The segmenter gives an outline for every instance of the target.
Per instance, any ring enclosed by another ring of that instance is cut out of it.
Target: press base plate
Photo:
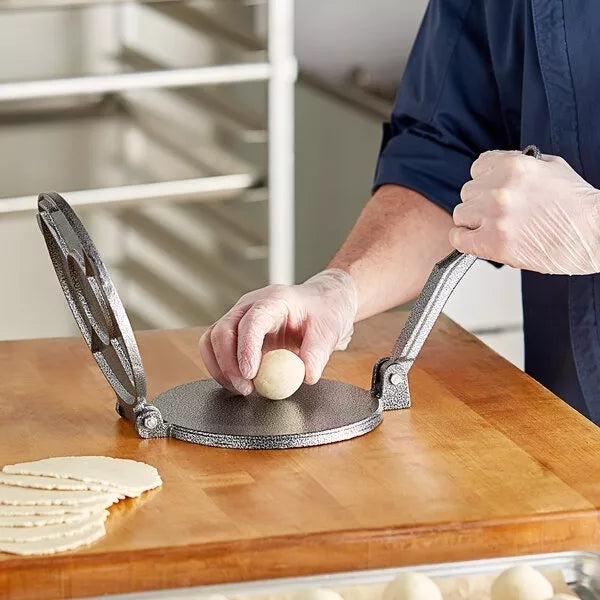
[[[316,384],[311,386],[303,384],[295,394],[286,400],[268,400],[254,393],[246,397],[235,395],[224,389],[212,380],[204,380],[187,383],[165,391],[153,400],[152,404],[157,407],[169,429],[169,437],[205,445],[241,449],[274,449],[293,448],[318,445],[350,439],[367,433],[375,428],[382,420],[382,411],[379,400],[371,395],[371,391],[341,382],[322,379]]]

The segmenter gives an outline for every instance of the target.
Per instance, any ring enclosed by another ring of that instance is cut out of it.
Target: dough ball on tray
[[[388,584],[383,593],[383,600],[442,600],[442,595],[440,590],[433,580],[421,573],[407,572],[401,574]]]
[[[294,600],[344,600],[340,594],[333,590],[325,588],[314,588],[310,589],[299,590],[294,596]]]
[[[502,572],[493,582],[491,592],[491,600],[550,600],[554,594],[553,588],[550,582],[538,571],[528,565],[518,565]]]

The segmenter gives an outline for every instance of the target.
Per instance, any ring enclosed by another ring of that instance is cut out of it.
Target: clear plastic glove
[[[600,192],[585,181],[560,157],[546,155],[537,160],[518,151],[492,151],[483,153],[472,165],[471,172],[472,179],[463,186],[461,193],[462,204],[456,207],[453,215],[455,227],[450,231],[450,242],[457,250],[518,268],[549,274],[587,274],[600,272]]]
[[[262,358],[262,352],[277,348],[288,348],[298,352],[306,367],[305,381],[310,384],[317,383],[332,352],[345,349],[350,341],[358,305],[357,288],[351,276],[343,270],[331,269],[319,273],[302,284],[293,286],[273,285],[251,292],[243,296],[231,310],[209,328],[200,340],[200,349],[203,360],[212,377],[224,387],[244,395],[251,393],[253,389],[252,380],[256,375]]]

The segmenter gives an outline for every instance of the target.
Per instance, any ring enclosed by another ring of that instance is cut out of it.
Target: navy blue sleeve
[[[497,88],[491,63],[489,43],[486,32],[485,3],[480,0],[431,0],[427,9],[410,56],[405,73],[399,88],[390,122],[384,124],[384,132],[373,186],[374,190],[385,184],[398,184],[413,189],[450,212],[460,201],[460,189],[469,178],[470,165],[484,150],[506,148],[506,134],[501,117]]]

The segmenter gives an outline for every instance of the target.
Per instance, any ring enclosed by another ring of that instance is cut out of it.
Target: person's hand
[[[200,349],[203,360],[212,377],[225,388],[246,395],[253,391],[252,379],[256,376],[261,360],[263,351],[278,348],[296,349],[306,368],[305,381],[310,384],[317,383],[332,352],[346,348],[353,332],[353,325],[358,305],[357,289],[351,276],[343,270],[329,269],[314,276],[302,284],[290,286],[272,285],[246,294],[235,304],[231,310],[209,328],[200,339]]]
[[[550,274],[587,274],[600,272],[600,192],[585,181],[560,157],[547,155],[538,160],[517,151],[490,151],[482,154],[473,164],[471,170],[472,180],[466,183],[461,190],[462,203],[455,208],[453,217],[455,226],[450,232],[450,242],[457,250],[518,268]]]

